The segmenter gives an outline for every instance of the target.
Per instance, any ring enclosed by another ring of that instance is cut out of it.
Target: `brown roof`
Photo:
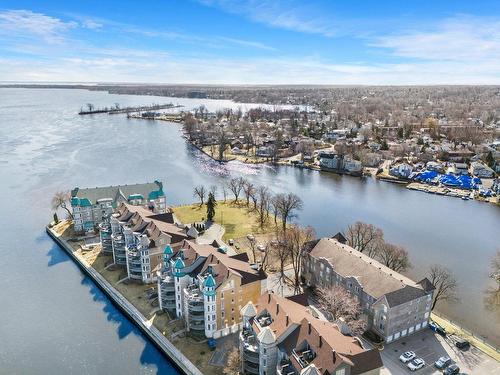
[[[202,265],[199,271],[203,273],[210,265],[215,273],[214,277],[218,288],[231,274],[241,278],[241,285],[260,280],[266,279],[267,275],[262,270],[252,268],[250,264],[244,257],[238,256],[230,256],[218,251],[218,247],[213,244],[198,244],[192,241],[184,240],[176,250],[175,258],[179,256],[180,251],[183,251],[184,263],[187,267],[192,264],[201,257],[204,258]]]
[[[339,274],[344,277],[355,277],[362,287],[365,292],[377,299],[386,294],[397,291],[409,286],[413,289],[418,289],[424,293],[424,288],[419,284],[387,267],[375,260],[349,246],[341,243],[334,239],[330,238],[322,238],[309,252],[314,258],[324,258],[331,264],[333,269]]]
[[[155,241],[162,233],[168,235],[171,239],[171,243],[176,243],[190,238],[183,229],[172,223],[168,222],[165,217],[154,213],[145,207],[132,205],[125,203],[121,203],[117,209],[118,214],[117,219],[124,222],[127,222],[132,231],[141,233],[145,232],[152,241]]]
[[[378,350],[366,350],[357,338],[343,335],[335,324],[316,318],[309,312],[308,308],[288,298],[280,297],[272,293],[268,293],[261,296],[257,306],[257,316],[266,310],[271,316],[273,321],[268,327],[273,331],[277,338],[280,348],[286,352],[296,369],[300,371],[301,367],[292,354],[292,350],[299,346],[305,340],[317,355],[311,362],[324,374],[332,374],[337,367],[342,363],[352,366],[351,374],[359,374],[383,366]],[[254,321],[253,326],[258,335],[259,327]]]

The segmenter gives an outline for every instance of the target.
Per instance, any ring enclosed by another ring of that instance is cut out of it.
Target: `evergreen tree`
[[[213,219],[215,215],[215,208],[217,204],[217,203],[214,196],[212,192],[210,192],[208,198],[206,205],[207,203],[207,217],[208,221],[213,221]]]

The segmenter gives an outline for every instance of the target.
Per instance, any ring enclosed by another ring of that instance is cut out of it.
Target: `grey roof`
[[[72,197],[87,198],[94,204],[100,199],[111,198],[114,204],[121,201],[127,201],[128,196],[135,194],[139,194],[143,195],[145,199],[148,199],[149,192],[161,190],[162,186],[161,182],[154,182],[150,183],[111,186],[105,187],[85,188],[81,189],[77,187],[71,191]]]
[[[350,277],[355,277],[362,287],[365,292],[376,299],[385,296],[392,301],[394,305],[415,299],[418,294],[425,295],[425,287],[383,265],[375,260],[347,245],[339,243],[337,240],[330,238],[322,238],[309,252],[314,258],[325,258],[336,272],[345,278]]]

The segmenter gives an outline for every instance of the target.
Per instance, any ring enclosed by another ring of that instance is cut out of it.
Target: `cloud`
[[[432,30],[426,31],[410,31],[378,38],[372,45],[388,49],[394,56],[431,61],[456,61],[477,62],[485,60],[500,60],[500,19],[460,16],[444,20],[440,23],[432,25]]]
[[[307,2],[271,0],[248,0],[244,1],[228,0],[198,0],[202,4],[217,8],[229,13],[242,15],[255,22],[261,23],[273,27],[294,31],[315,34],[319,34],[329,37],[336,35],[339,29],[335,24],[332,17],[323,15],[319,10],[307,5]]]
[[[73,21],[65,22],[60,19],[42,14],[33,12],[29,10],[8,10],[0,12],[0,34],[6,35],[11,34],[15,34],[18,36],[36,36],[49,43],[60,43],[63,39],[63,33],[68,30],[77,27],[77,23]]]

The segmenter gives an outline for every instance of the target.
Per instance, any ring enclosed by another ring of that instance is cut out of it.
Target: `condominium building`
[[[304,257],[302,265],[302,277],[309,286],[324,287],[341,287],[348,291],[360,304],[365,314],[367,321],[368,328],[378,335],[388,343],[411,334],[424,328],[428,325],[434,288],[427,278],[416,282],[396,272],[375,260],[334,238],[322,238],[304,249]]]
[[[261,269],[250,264],[246,253],[231,256],[226,254],[225,250],[215,241],[211,244],[200,244],[186,240],[179,244],[165,247],[163,255],[163,267],[158,273],[158,292],[160,308],[185,321],[187,330],[191,335],[200,337],[217,338],[236,332],[241,328],[242,322],[241,309],[248,301],[255,301],[267,290],[266,275]]]
[[[337,325],[314,317],[307,306],[307,298],[303,295],[286,298],[278,296],[272,293],[266,293],[260,297],[256,304],[250,302],[245,305],[241,312],[243,316],[243,326],[239,337],[242,373],[247,374],[272,375],[353,375],[357,374],[372,375],[379,374],[382,363],[379,352],[375,349],[367,350],[358,338],[344,335]]]
[[[133,205],[122,202],[111,216],[109,223],[111,230],[111,246],[113,254],[114,264],[126,266],[128,278],[148,283],[156,282],[158,270],[162,269],[164,253],[167,245],[178,243],[186,239],[191,239],[190,231],[174,222],[173,214],[168,213],[158,214],[146,207]],[[105,222],[100,225],[101,231],[101,239],[107,240],[109,230]]]
[[[71,203],[74,222],[74,230],[77,232],[84,232],[93,231],[112,214],[114,210],[121,202],[125,202],[134,205],[146,206],[152,211],[159,214],[167,211],[165,195],[163,191],[163,183],[156,181],[152,183],[90,188],[81,189],[77,187],[71,191]]]

